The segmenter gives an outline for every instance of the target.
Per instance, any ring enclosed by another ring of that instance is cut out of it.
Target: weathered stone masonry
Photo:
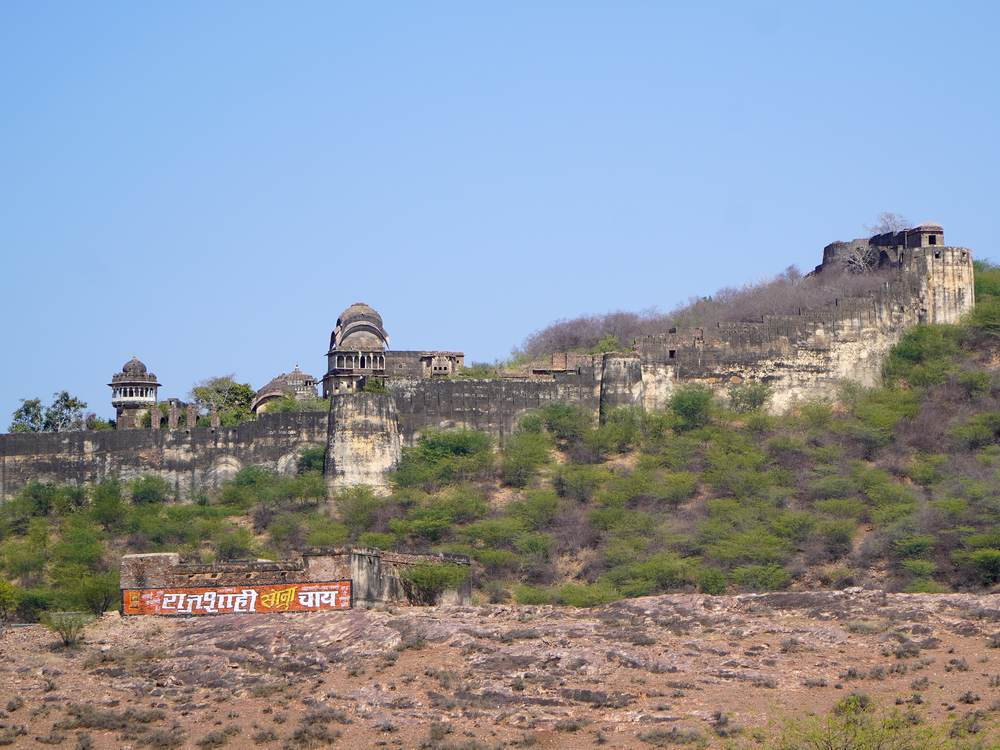
[[[116,476],[124,480],[151,473],[162,476],[172,484],[180,497],[188,497],[200,489],[214,488],[245,466],[262,465],[282,473],[294,473],[301,450],[311,446],[321,447],[326,444],[328,419],[325,413],[294,413],[290,414],[263,414],[257,421],[244,423],[232,428],[196,428],[192,430],[111,430],[53,433],[0,434],[0,498],[8,498],[29,481],[89,483]]]
[[[132,554],[122,556],[120,573],[121,589],[132,589],[238,586],[352,580],[353,606],[367,607],[391,603],[411,603],[403,575],[405,570],[415,565],[446,564],[468,567],[471,561],[464,555],[397,553],[367,548],[311,550],[291,559],[272,561],[238,561],[212,564],[186,563],[175,553]],[[458,588],[446,590],[439,595],[437,604],[468,604],[471,596],[471,580],[467,578]]]
[[[765,316],[761,321],[722,324],[712,329],[681,330],[639,339],[630,351],[595,355],[557,352],[549,365],[538,364],[521,374],[482,380],[453,377],[463,358],[460,352],[388,352],[388,336],[376,311],[360,302],[351,306],[339,317],[329,351],[324,391],[332,397],[330,413],[259,414],[257,421],[230,428],[176,429],[176,415],[168,419],[168,429],[38,434],[0,435],[0,498],[8,498],[31,479],[84,483],[116,475],[126,480],[148,472],[166,477],[182,498],[232,477],[241,467],[257,463],[281,472],[294,472],[298,456],[308,446],[326,446],[325,473],[330,490],[362,483],[384,488],[387,472],[398,462],[402,449],[429,428],[466,428],[489,432],[502,444],[523,414],[552,402],[577,403],[599,418],[618,406],[662,409],[679,383],[704,383],[721,394],[732,384],[759,380],[773,385],[772,409],[782,411],[800,400],[833,396],[842,380],[875,386],[886,354],[908,329],[920,323],[956,323],[974,304],[972,253],[968,249],[943,245],[943,229],[933,224],[913,229],[828,246],[815,273],[828,273],[859,252],[875,258],[886,279],[879,292],[788,315]],[[369,379],[384,385],[384,392],[364,392]],[[187,423],[195,422],[189,405]]]

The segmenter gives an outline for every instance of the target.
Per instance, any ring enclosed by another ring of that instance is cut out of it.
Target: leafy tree
[[[231,426],[252,419],[250,408],[256,393],[250,384],[236,382],[233,374],[209,378],[200,382],[193,387],[191,397],[202,411],[210,411],[214,408],[219,413],[220,423],[224,426]]]
[[[41,400],[36,398],[34,399],[21,399],[21,405],[13,412],[12,420],[8,429],[11,433],[26,432],[37,432],[42,431],[44,423],[43,410]]]
[[[52,404],[45,410],[42,430],[56,432],[81,430],[84,426],[83,411],[88,405],[65,390],[54,394]]]
[[[100,617],[117,603],[119,596],[119,577],[117,572],[109,571],[108,572],[88,574],[79,579],[76,586],[75,598],[84,609],[94,615]]]
[[[297,469],[299,473],[314,472],[322,472],[324,468],[326,448],[320,446],[305,448],[300,455],[297,462]]]
[[[84,427],[88,430],[107,430],[114,429],[114,422],[102,418],[93,413],[87,413],[84,418]]]

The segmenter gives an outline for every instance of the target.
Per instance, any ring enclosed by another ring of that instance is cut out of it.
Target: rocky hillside
[[[816,728],[806,715],[855,706],[854,723],[884,729],[889,710],[906,717],[893,732],[937,732],[942,744],[898,744],[891,747],[998,747],[997,713],[1000,708],[1000,595],[885,595],[854,591],[731,596],[677,595],[638,598],[591,609],[544,606],[429,608],[315,614],[126,620],[110,614],[88,628],[85,642],[74,650],[57,647],[53,635],[37,625],[14,629],[0,639],[0,741],[20,747],[114,748],[311,747],[493,748],[500,747],[727,747],[810,748]],[[813,721],[838,726],[838,714]]]

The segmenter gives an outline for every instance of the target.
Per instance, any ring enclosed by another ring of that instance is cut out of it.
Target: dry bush
[[[544,356],[553,352],[590,350],[612,337],[620,348],[629,348],[634,339],[642,336],[667,333],[671,328],[712,327],[724,322],[759,321],[765,315],[798,314],[801,310],[820,307],[841,298],[867,295],[883,286],[888,277],[882,273],[840,274],[827,272],[813,277],[803,277],[797,269],[791,267],[769,281],[720,290],[710,297],[694,299],[665,313],[652,310],[638,313],[619,311],[603,314],[560,320],[528,336],[519,349],[519,354],[530,359]]]

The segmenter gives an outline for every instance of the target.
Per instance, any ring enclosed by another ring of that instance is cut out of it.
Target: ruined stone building
[[[384,380],[391,378],[439,378],[454,375],[464,366],[464,355],[459,352],[425,351],[394,351],[389,349],[389,337],[379,313],[363,302],[357,302],[348,307],[338,318],[330,339],[330,346],[327,354],[328,370],[323,379],[323,397],[327,398],[335,394],[357,392],[368,379]]]
[[[261,464],[279,471],[294,471],[298,455],[307,447],[325,447],[325,474],[332,489],[355,484],[384,485],[386,472],[397,463],[402,449],[427,429],[465,428],[486,431],[502,443],[523,414],[551,402],[576,403],[598,418],[617,407],[664,408],[677,385],[700,382],[722,393],[733,383],[760,381],[773,385],[772,410],[783,411],[799,400],[831,396],[845,379],[867,386],[878,384],[885,355],[909,328],[922,323],[957,323],[974,305],[972,251],[947,245],[940,225],[922,225],[912,229],[828,245],[814,273],[821,275],[854,263],[882,271],[883,285],[873,293],[749,322],[721,323],[714,327],[671,331],[638,339],[625,351],[600,354],[560,353],[516,375],[479,379],[462,377],[463,354],[449,351],[393,351],[381,315],[366,303],[353,303],[338,318],[330,338],[321,392],[331,400],[329,412],[266,414],[266,403],[287,394],[315,394],[316,381],[297,369],[274,380],[257,393],[257,420],[229,428],[193,428],[193,413],[182,430],[173,416],[167,429],[136,429],[144,411],[156,405],[157,380],[138,359],[128,362],[110,384],[121,430],[66,433],[0,435],[0,497],[9,497],[30,479],[87,482],[115,474],[126,479],[146,473],[158,473],[174,484],[180,497],[228,478],[245,465]]]
[[[121,430],[139,427],[144,416],[148,414],[156,407],[159,384],[155,375],[147,371],[146,365],[134,356],[122,368],[121,372],[115,373],[109,386],[112,390],[112,405],[116,411],[116,424]]]
[[[291,372],[278,375],[256,393],[255,398],[251,405],[251,411],[255,414],[266,412],[270,403],[289,396],[301,402],[317,399],[317,382],[316,378],[301,371],[297,363]]]

